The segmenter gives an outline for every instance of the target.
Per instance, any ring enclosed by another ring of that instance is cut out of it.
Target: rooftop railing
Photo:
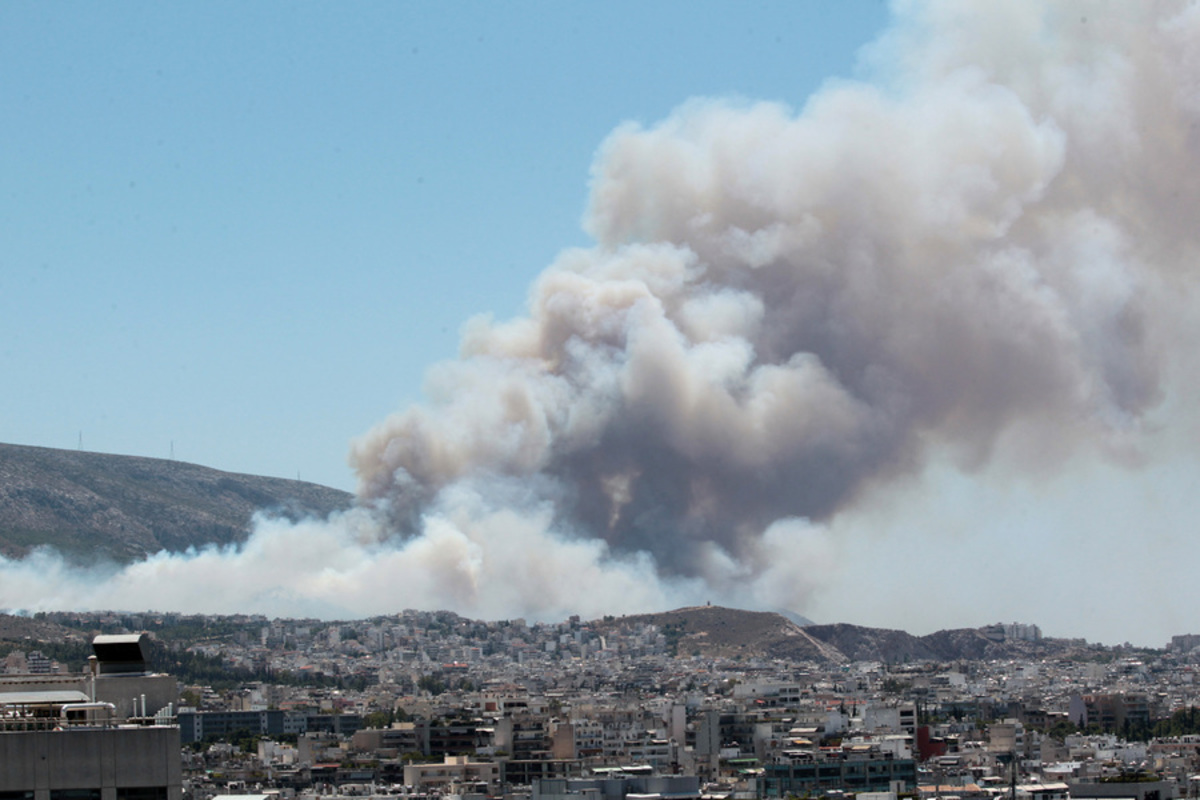
[[[118,719],[114,704],[103,702],[81,702],[56,705],[0,704],[0,733],[130,727],[173,726],[177,723],[173,707],[169,706],[152,715]]]

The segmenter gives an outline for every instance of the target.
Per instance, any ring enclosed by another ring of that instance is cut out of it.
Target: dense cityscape
[[[1160,651],[1043,638],[1036,624],[996,624],[967,633],[994,652],[1027,653],[1027,658],[933,660],[852,660],[829,642],[810,660],[772,658],[724,633],[769,621],[793,635],[802,629],[780,616],[704,607],[679,610],[664,623],[641,617],[528,624],[524,620],[474,621],[449,612],[414,611],[354,622],[165,614],[40,614],[36,621],[79,633],[69,643],[9,650],[3,661],[7,691],[83,686],[88,668],[77,660],[90,637],[137,643],[145,663],[121,663],[106,686],[160,681],[127,704],[116,690],[115,714],[178,732],[180,797],[257,793],[488,797],[629,796],[760,798],[884,794],[889,797],[1158,798],[1196,796],[1200,763],[1200,723],[1195,716],[1200,636],[1177,636]],[[899,632],[854,629],[881,654]]]

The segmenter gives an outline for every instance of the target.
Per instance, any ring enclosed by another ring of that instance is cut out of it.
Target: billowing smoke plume
[[[756,604],[800,606],[829,557],[823,526],[874,488],[920,470],[931,452],[950,453],[967,469],[1002,455],[1045,469],[1084,446],[1134,460],[1147,417],[1165,398],[1176,323],[1195,275],[1195,211],[1200,205],[1200,6],[1155,4],[946,3],[900,6],[895,27],[867,53],[874,83],[829,83],[798,113],[777,104],[692,100],[654,127],[621,126],[608,138],[595,161],[586,226],[596,245],[563,253],[532,287],[528,316],[509,321],[473,320],[464,329],[461,358],[430,370],[426,404],[389,418],[353,446],[363,506],[345,518],[306,525],[264,524],[244,550],[158,558],[133,568],[183,584],[189,574],[246,565],[247,575],[282,575],[237,602],[306,603],[363,612],[433,604],[486,616],[625,610],[706,597]],[[272,546],[291,568],[296,547],[317,541],[322,570],[299,566],[293,580],[261,553]]]

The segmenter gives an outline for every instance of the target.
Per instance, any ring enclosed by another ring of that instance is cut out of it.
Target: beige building
[[[404,783],[419,792],[434,790],[447,790],[451,787],[468,787],[486,784],[488,794],[494,793],[499,781],[499,764],[492,762],[471,762],[468,756],[456,756],[446,755],[442,764],[409,764],[404,767]]]

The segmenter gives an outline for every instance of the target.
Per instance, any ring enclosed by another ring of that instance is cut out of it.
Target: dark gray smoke
[[[1200,6],[1175,3],[900,3],[894,28],[868,53],[875,83],[829,83],[798,113],[779,105],[693,100],[654,128],[619,127],[595,161],[586,225],[596,245],[563,253],[531,290],[528,316],[505,322],[477,318],[464,331],[461,359],[431,369],[426,404],[393,416],[356,443],[352,457],[361,479],[362,509],[325,524],[264,523],[244,550],[154,559],[110,581],[92,602],[118,604],[126,584],[159,584],[160,595],[211,608],[368,613],[413,605],[446,607],[481,616],[611,613],[707,599],[800,609],[831,558],[827,525],[874,489],[920,473],[932,455],[949,453],[963,469],[1004,461],[1047,471],[1084,448],[1136,460],[1148,416],[1168,394],[1170,369],[1188,356],[1177,329],[1194,283],[1200,156]]]
[[[514,482],[553,508],[553,527],[572,536],[603,539],[613,554],[649,553],[661,575],[707,578],[713,548],[739,564],[755,558],[764,530],[780,519],[828,520],[874,484],[920,467],[930,445],[947,445],[968,465],[983,463],[1005,441],[1035,465],[1059,458],[1085,439],[1119,451],[1133,448],[1142,418],[1162,397],[1163,355],[1154,317],[1170,312],[1158,296],[1164,281],[1190,277],[1197,166],[1197,11],[1189,5],[949,4],[912,8],[873,54],[897,75],[888,85],[831,84],[797,115],[778,105],[692,101],[654,129],[625,126],[611,136],[595,164],[588,224],[597,246],[564,254],[536,283],[528,317],[501,324],[476,319],[465,334],[461,360],[435,370],[429,404],[389,419],[356,446],[363,498],[385,501],[404,535],[420,535],[420,521],[450,487],[466,484],[503,506],[514,503]]]

